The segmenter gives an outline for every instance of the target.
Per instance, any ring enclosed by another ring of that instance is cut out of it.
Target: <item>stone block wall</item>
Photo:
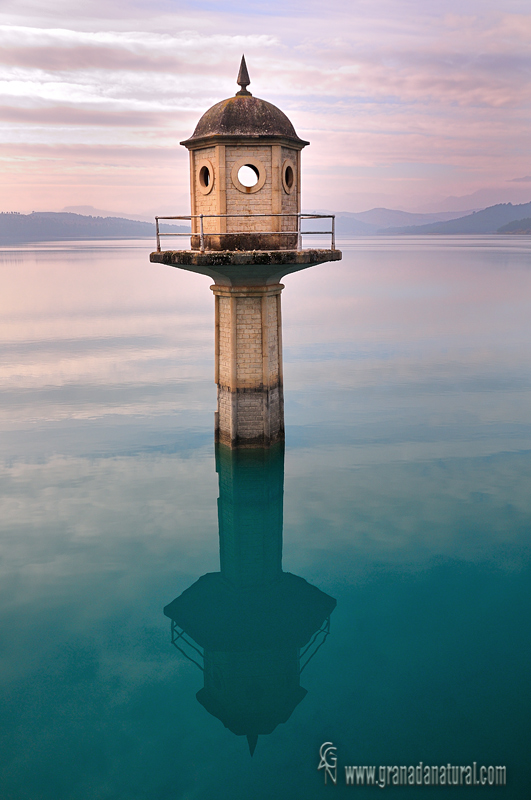
[[[284,437],[283,409],[280,293],[283,287],[279,284],[271,287],[211,287],[216,297],[216,382],[218,386],[217,440],[233,446],[240,445],[267,445]]]
[[[209,249],[247,250],[258,249],[295,249],[297,245],[296,237],[282,236],[260,236],[260,233],[282,230],[287,231],[296,229],[296,219],[257,215],[264,214],[298,213],[300,209],[300,153],[297,149],[278,144],[263,144],[248,142],[199,148],[191,151],[191,198],[192,214],[241,214],[247,216],[223,219],[204,219],[205,246]],[[258,168],[262,177],[259,189],[241,187],[234,178],[238,165],[248,162]],[[207,193],[201,185],[199,175],[202,167],[207,162],[211,169],[211,187]],[[292,187],[287,190],[283,177],[286,161],[292,166],[294,179]],[[193,222],[192,249],[199,249],[199,220]],[[217,233],[235,233],[232,237],[216,236]]]
[[[294,183],[291,192],[287,193],[283,186],[281,193],[282,200],[281,205],[281,213],[292,213],[296,214],[300,212],[300,171],[299,167],[300,159],[300,152],[288,147],[281,147],[281,169],[288,160],[294,171]],[[296,229],[296,219],[282,218],[282,230],[292,230]]]
[[[222,213],[219,209],[219,204],[216,189],[216,181],[219,181],[219,167],[217,163],[216,152],[216,147],[208,147],[192,153],[191,176],[192,202],[192,214],[217,214]],[[211,166],[213,174],[211,175],[212,187],[207,195],[202,193],[199,178],[201,167],[207,160]],[[206,219],[204,222],[204,233],[217,233],[219,230],[219,219]],[[192,230],[199,233],[199,221],[195,220]]]
[[[252,146],[244,146],[226,147],[226,192],[227,214],[266,214],[272,212],[271,146],[258,145]],[[235,164],[240,161],[246,159],[259,161],[265,171],[265,182],[261,189],[254,193],[244,193],[235,186],[232,179],[232,171]],[[242,232],[271,231],[271,219],[267,217],[257,217],[249,220],[239,218],[227,220],[227,231]]]

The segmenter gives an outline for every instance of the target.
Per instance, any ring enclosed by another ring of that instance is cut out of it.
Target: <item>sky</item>
[[[234,94],[241,55],[245,53],[253,94],[277,105],[290,117],[300,137],[312,143],[303,152],[303,209],[360,212],[377,206],[414,211],[468,210],[500,202],[531,202],[531,9],[528,0],[445,0],[388,0],[266,1],[100,0],[0,0],[0,211],[55,211],[83,205],[130,215],[189,213],[188,153],[178,142],[190,136],[200,116],[213,104]]]

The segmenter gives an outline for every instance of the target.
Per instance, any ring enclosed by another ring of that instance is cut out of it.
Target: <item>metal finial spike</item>
[[[238,95],[246,95],[250,96],[252,94],[247,90],[247,86],[250,84],[250,80],[246,64],[244,55],[243,54],[237,79],[237,84],[241,87],[240,91],[235,94]]]

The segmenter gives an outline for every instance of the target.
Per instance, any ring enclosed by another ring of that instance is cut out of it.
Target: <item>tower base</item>
[[[277,284],[272,286],[228,287],[215,285],[211,287],[216,300],[216,382],[218,386],[218,407],[216,415],[216,437],[219,442],[231,446],[268,446],[284,438],[283,390],[282,385],[282,350],[280,294],[284,286]]]
[[[218,409],[215,413],[215,442],[233,447],[267,447],[284,439],[283,390],[281,384],[267,389],[241,389],[234,391],[218,385]]]
[[[166,251],[150,253],[150,261],[176,267],[211,277],[215,283],[211,288],[215,296],[216,308],[216,328],[215,381],[218,387],[218,406],[215,423],[217,441],[230,447],[264,447],[283,440],[284,432],[282,342],[280,297],[283,286],[279,281],[283,276],[324,262],[341,260],[340,250],[315,249],[311,250],[284,250]]]

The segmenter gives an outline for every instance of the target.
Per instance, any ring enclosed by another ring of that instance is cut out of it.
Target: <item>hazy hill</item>
[[[398,225],[416,225],[438,221],[450,220],[462,216],[461,212],[415,213],[383,208],[375,208],[367,211],[355,213],[349,212],[335,212],[336,220],[336,233],[341,236],[375,235],[380,229]],[[330,226],[330,220],[307,220],[302,222],[303,230],[324,230]],[[333,213],[327,210],[307,211],[306,213]]]
[[[524,218],[526,219],[517,220],[509,223],[499,228],[497,232],[499,233],[518,234],[531,234],[531,218]]]
[[[495,205],[454,220],[438,222],[425,225],[381,229],[379,233],[388,234],[482,234],[496,233],[500,227],[516,220],[520,220],[531,212],[531,203],[513,206],[509,203]]]
[[[369,236],[379,234],[462,234],[509,233],[530,233],[531,203],[514,206],[510,204],[501,204],[457,218],[457,212],[446,212],[439,214],[419,214],[389,209],[374,209],[356,214],[348,212],[336,213],[336,232],[338,236]],[[70,212],[33,212],[32,214],[0,213],[0,244],[14,244],[28,242],[83,239],[144,238],[155,238],[155,223],[118,217],[88,216]],[[303,224],[303,230],[330,230],[330,220],[305,220]],[[439,220],[426,224],[404,225],[400,227],[386,227],[391,220],[408,222],[432,219],[439,216]],[[185,238],[168,239],[166,246],[177,248],[189,248],[189,241]],[[188,232],[188,227],[161,223],[161,232]],[[311,244],[311,236],[305,240],[306,247]]]
[[[154,222],[155,216],[171,216],[176,213],[172,203],[163,203],[158,205],[155,209],[147,210],[140,214],[138,213],[97,208],[90,205],[73,205],[64,207],[59,211],[79,214],[83,216],[104,217],[110,217],[149,222]],[[180,221],[173,224],[186,225],[187,221]]]
[[[155,214],[138,214],[125,212],[121,210],[119,211],[97,208],[90,205],[74,205],[61,208],[62,212],[79,214],[83,216],[104,217],[109,217],[120,218],[139,221],[152,222],[154,221]]]
[[[101,217],[85,216],[73,213],[36,212],[27,215],[12,213],[0,213],[0,244],[12,244],[28,242],[82,239],[145,238],[155,238],[155,224],[115,217]],[[185,232],[188,228],[181,226],[161,225],[161,232]]]
[[[453,211],[434,213],[416,213],[384,208],[375,208],[367,211],[353,214],[349,214],[340,211],[338,216],[353,216],[358,220],[375,226],[378,228],[384,228],[392,226],[399,226],[428,224],[433,222],[450,220],[464,216],[464,213],[471,213],[479,209],[475,208],[466,209],[466,212],[458,211]]]
[[[377,232],[378,226],[363,220],[358,219],[358,216],[347,212],[336,213],[335,227],[337,235],[372,235]],[[323,220],[320,225],[315,225],[315,227],[321,230],[326,230],[322,226],[323,222],[328,228],[330,225],[330,220]],[[309,223],[303,221],[303,228],[309,229]]]
[[[466,215],[470,209],[485,208],[504,203],[525,204],[531,200],[531,180],[527,177],[511,180],[506,183],[510,185],[483,188],[464,196],[450,196],[442,200],[428,204],[426,207],[428,211],[437,212],[452,211],[457,210],[461,212],[460,216]]]

